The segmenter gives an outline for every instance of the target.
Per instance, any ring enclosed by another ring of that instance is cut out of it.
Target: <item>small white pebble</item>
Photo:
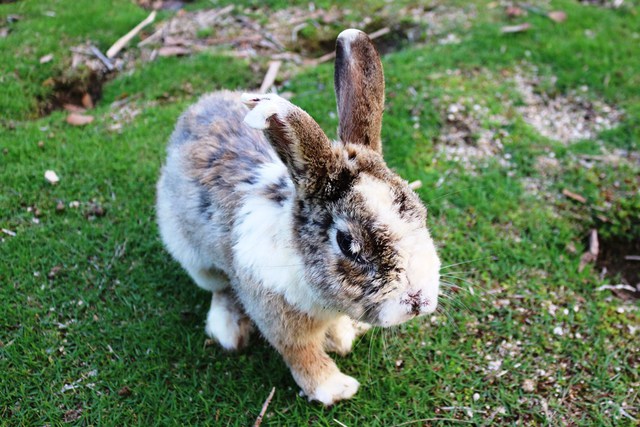
[[[534,380],[530,379],[524,379],[522,383],[522,387],[521,385],[522,390],[529,393],[535,391],[536,387],[536,384]]]
[[[474,393],[473,395],[473,399],[474,401],[478,401],[480,398],[480,394],[478,393]]]
[[[47,181],[53,185],[57,184],[60,180],[60,179],[54,170],[47,170],[44,175],[44,176]]]
[[[562,336],[564,333],[564,332],[562,328],[563,327],[557,326],[553,329],[553,333],[558,336]]]

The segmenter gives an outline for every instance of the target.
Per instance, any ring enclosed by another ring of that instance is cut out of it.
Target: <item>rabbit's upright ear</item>
[[[381,153],[381,127],[384,104],[384,81],[383,70],[379,54],[366,33],[355,29],[348,29],[339,34],[336,44],[336,50],[335,73],[334,77],[339,119],[339,138],[345,142],[365,145]]]
[[[246,94],[242,94],[242,100],[251,110],[243,121],[253,128],[263,130],[268,140],[287,167],[296,187],[299,191],[312,192],[320,186],[328,174],[329,165],[335,160],[331,148],[331,142],[313,118],[303,110],[284,99],[274,94]]]

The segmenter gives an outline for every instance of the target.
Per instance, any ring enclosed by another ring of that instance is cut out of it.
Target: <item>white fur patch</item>
[[[293,107],[291,103],[275,94],[254,94],[242,93],[241,98],[242,102],[246,104],[252,110],[244,117],[244,122],[253,128],[261,130],[269,127],[268,119],[274,115],[282,119],[286,117]]]
[[[357,391],[359,387],[359,382],[355,379],[339,372],[336,372],[321,384],[317,386],[315,391],[309,396],[309,400],[317,400],[327,406],[331,405],[337,401],[351,398]]]
[[[205,328],[207,335],[217,340],[224,349],[229,350],[237,350],[241,343],[247,343],[251,329],[241,324],[241,316],[236,307],[232,306],[233,302],[226,297],[219,297],[219,294],[214,293],[212,299],[211,306],[208,313]]]
[[[417,298],[421,301],[419,315],[430,313],[436,309],[438,298],[440,261],[433,242],[425,225],[402,219],[393,204],[393,199],[390,187],[382,181],[369,176],[364,175],[355,189],[363,195],[369,210],[375,214],[379,222],[387,227],[398,241],[396,249],[400,258],[401,267],[406,270],[406,277],[401,278],[397,291],[382,303],[379,318],[382,325],[387,326],[401,323],[414,317],[410,305],[406,301]]]
[[[289,304],[308,314],[318,314],[322,310],[321,299],[305,280],[303,259],[295,248],[292,226],[292,199],[286,200],[283,205],[277,204],[255,191],[250,195],[243,200],[243,206],[238,213],[238,221],[233,231],[236,244],[234,248],[235,270],[249,276],[264,287],[282,295]],[[266,165],[260,172],[260,179],[255,188],[275,183],[283,175],[288,174],[285,165],[280,162]]]
[[[351,351],[353,343],[357,336],[357,332],[353,321],[347,316],[342,316],[330,327],[330,334],[329,338],[332,346],[331,350],[341,355],[346,355]]]
[[[343,44],[342,44],[344,52],[344,56],[349,59],[351,50],[351,44],[361,35],[366,33],[356,29],[347,29],[338,34],[338,39],[343,40]]]

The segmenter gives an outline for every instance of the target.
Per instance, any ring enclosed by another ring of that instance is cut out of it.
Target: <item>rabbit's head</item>
[[[383,160],[380,134],[384,104],[384,80],[382,66],[378,53],[367,35],[359,30],[346,30],[339,35],[336,48],[335,85],[339,117],[338,141],[330,141],[315,121],[304,111],[276,95],[243,95],[243,100],[251,109],[244,121],[252,127],[262,129],[280,158],[286,165],[295,187],[293,231],[298,249],[305,263],[306,280],[319,298],[319,303],[329,310],[344,312],[355,319],[382,326],[394,325],[435,310],[438,300],[440,261],[426,225],[427,211],[416,193],[411,190],[406,181],[390,170]]]

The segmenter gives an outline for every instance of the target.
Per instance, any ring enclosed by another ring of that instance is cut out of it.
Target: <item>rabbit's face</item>
[[[399,324],[409,319],[435,310],[438,298],[440,261],[426,226],[426,210],[417,196],[402,179],[388,169],[382,157],[381,125],[384,108],[384,76],[379,54],[367,34],[356,30],[345,30],[338,38],[336,46],[335,85],[339,120],[338,141],[332,143],[319,126],[305,111],[274,95],[246,95],[243,100],[252,109],[244,121],[256,129],[263,129],[268,140],[287,167],[296,190],[293,227],[297,244],[304,261],[307,282],[312,286],[321,306],[346,313],[352,318],[383,326]]]
[[[317,196],[299,202],[296,218],[301,251],[305,260],[308,281],[332,308],[346,313],[353,318],[383,326],[391,326],[435,310],[438,300],[440,261],[426,225],[426,210],[416,194],[408,188],[407,184],[388,169],[377,155],[366,150],[359,150],[363,163],[353,159],[338,172],[332,173],[340,182],[327,182],[331,191],[321,191]]]

